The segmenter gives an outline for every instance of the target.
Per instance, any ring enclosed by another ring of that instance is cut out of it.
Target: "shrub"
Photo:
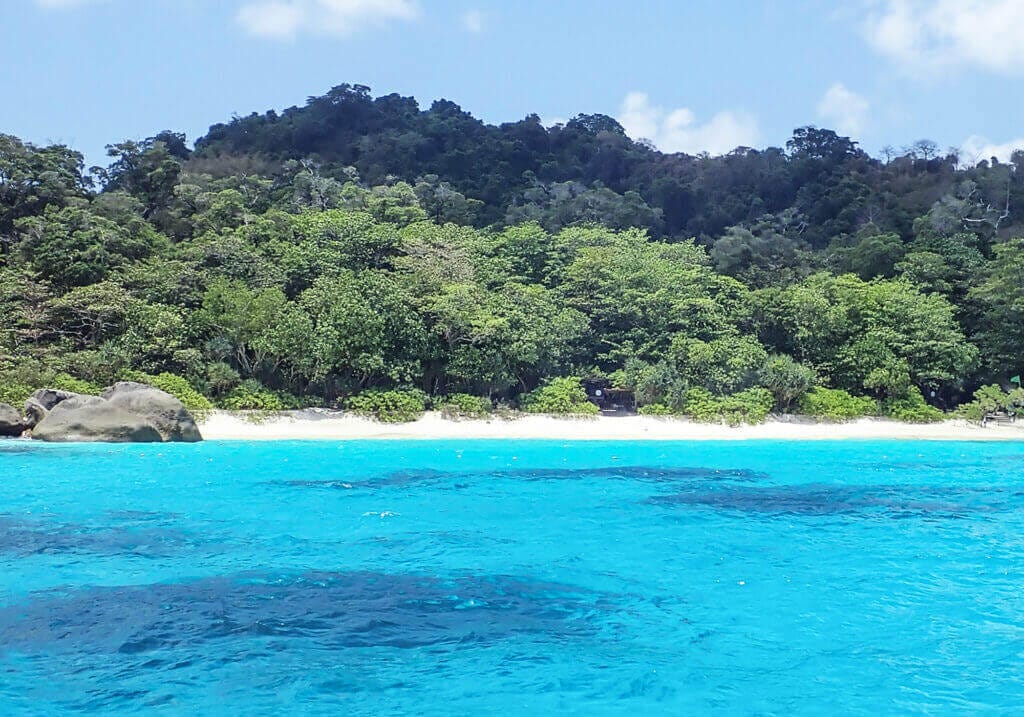
[[[287,406],[281,396],[271,391],[255,380],[249,379],[241,383],[230,392],[225,398],[220,401],[220,406],[226,410],[237,411],[247,410],[272,412],[286,410]]]
[[[667,416],[676,415],[677,412],[667,405],[659,403],[654,403],[639,407],[637,412],[641,415],[662,416]]]
[[[832,389],[816,387],[803,396],[799,404],[800,412],[806,415],[838,421],[847,420],[877,414],[878,410],[877,402],[873,399],[865,397],[856,397],[841,389]]]
[[[222,396],[227,394],[238,385],[240,381],[240,377],[237,371],[226,363],[222,362],[208,364],[205,368],[205,380],[211,395],[216,396]]]
[[[981,387],[974,393],[972,401],[961,406],[959,410],[960,415],[970,420],[980,421],[987,413],[1004,411],[1016,415],[1024,413],[1024,389],[1018,388],[1006,393],[997,383]]]
[[[775,400],[775,406],[781,411],[787,411],[809,391],[814,387],[817,378],[814,370],[797,362],[789,356],[783,355],[777,355],[769,358],[761,370],[760,377],[761,384],[771,392]]]
[[[490,415],[492,406],[489,399],[462,393],[446,396],[439,400],[438,404],[444,418],[451,420],[468,419],[477,419],[486,418]]]
[[[280,400],[284,406],[285,410],[298,410],[323,407],[325,403],[323,398],[318,396],[300,395],[294,395],[290,393],[282,391],[274,393]]]
[[[545,384],[524,396],[521,402],[523,410],[529,413],[537,413],[561,415],[596,415],[601,411],[596,405],[590,402],[578,378],[564,377],[551,379]]]
[[[98,396],[102,391],[102,387],[86,380],[76,378],[66,373],[58,373],[51,379],[47,383],[46,387],[81,394]]]
[[[156,375],[152,375],[142,372],[129,370],[121,373],[122,380],[134,381],[152,386],[169,394],[181,401],[197,421],[201,421],[205,419],[213,408],[213,404],[190,384],[185,378],[166,372]]]
[[[637,405],[641,408],[654,404],[659,404],[673,413],[682,406],[682,398],[685,388],[685,383],[674,365],[664,361],[654,364],[650,364],[635,358],[631,358],[626,361],[624,369],[616,377],[617,383],[623,387],[632,389]]]
[[[755,338],[742,336],[725,336],[708,342],[687,337],[683,334],[675,334],[668,355],[673,359],[681,377],[687,385],[705,388],[717,395],[727,395],[756,385],[759,371],[769,357],[763,346]]]
[[[423,392],[416,390],[392,390],[388,391],[370,390],[351,397],[346,402],[346,407],[353,412],[372,417],[379,421],[387,423],[395,423],[415,421],[424,414],[426,403],[426,396]]]
[[[763,388],[750,388],[720,399],[720,411],[726,422],[732,425],[737,425],[742,423],[753,424],[763,423],[767,418],[775,401],[771,392]]]
[[[930,423],[944,420],[945,414],[940,410],[926,403],[920,391],[913,387],[904,396],[886,400],[883,404],[883,412],[886,416],[897,420],[916,423]]]
[[[59,360],[59,370],[70,376],[86,379],[94,385],[103,386],[111,384],[119,379],[120,374],[130,367],[130,358],[124,355],[123,349],[109,341],[98,349],[72,352],[62,355]]]
[[[24,383],[8,380],[5,375],[0,378],[0,403],[5,403],[15,408],[20,411],[26,400],[37,388]]]
[[[8,374],[0,375],[0,403],[6,403],[20,410],[29,396],[40,388],[50,388],[89,395],[98,395],[102,392],[102,388],[96,384],[85,380],[76,378],[66,373],[58,373],[54,375],[46,373],[34,378],[31,383]]]
[[[767,417],[774,402],[771,392],[762,388],[750,388],[725,397],[716,397],[705,389],[697,388],[686,391],[684,412],[695,420],[705,422],[723,422],[733,425],[763,423]]]
[[[684,392],[684,398],[683,413],[695,420],[705,422],[718,422],[720,418],[718,401],[709,391],[703,388],[693,388]]]

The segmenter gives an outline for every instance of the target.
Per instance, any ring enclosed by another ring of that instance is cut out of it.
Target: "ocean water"
[[[0,714],[363,715],[534,715],[1016,713],[1024,712],[1024,445],[1019,443],[865,442],[756,442],[354,441],[139,446],[0,444]]]

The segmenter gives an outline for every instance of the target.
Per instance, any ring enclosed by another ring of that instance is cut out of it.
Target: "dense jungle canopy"
[[[366,86],[342,85],[302,106],[217,123],[191,146],[173,131],[109,146],[109,166],[86,168],[81,154],[66,146],[39,146],[0,134],[0,380],[8,396],[45,383],[104,384],[123,376],[169,376],[222,406],[244,408],[340,403],[367,391],[400,390],[442,400],[459,393],[510,405],[560,377],[606,376],[654,412],[696,413],[702,405],[769,401],[773,410],[799,410],[808,394],[866,400],[896,416],[901,406],[952,408],[985,383],[1004,383],[1024,368],[1024,159],[970,161],[925,141],[872,158],[847,137],[811,126],[796,129],[784,148],[739,148],[723,156],[664,154],[643,140],[633,141],[610,116],[582,115],[548,128],[536,117],[490,126],[446,99],[422,109],[412,97],[373,97]]]

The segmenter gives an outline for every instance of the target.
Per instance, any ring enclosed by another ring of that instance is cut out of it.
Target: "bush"
[[[841,421],[878,414],[878,403],[873,399],[865,397],[856,397],[841,389],[832,389],[816,387],[803,396],[799,404],[800,412],[809,416]]]
[[[678,414],[672,408],[664,404],[658,403],[654,403],[638,407],[638,414],[642,415],[661,416],[669,416]]]
[[[205,368],[205,380],[209,393],[214,396],[224,396],[237,386],[240,381],[240,377],[237,371],[226,363],[222,362],[208,364]]]
[[[392,390],[388,391],[370,390],[351,397],[346,402],[346,406],[349,410],[364,415],[370,416],[381,422],[390,423],[410,422],[418,419],[424,414],[426,403],[426,396],[423,392],[416,390]]]
[[[959,410],[960,415],[970,420],[980,421],[986,414],[1003,411],[1015,415],[1024,414],[1024,389],[1018,388],[1006,393],[997,383],[980,387],[975,393],[972,401],[961,406]]]
[[[684,412],[695,420],[705,422],[723,422],[733,425],[763,423],[766,419],[775,401],[770,391],[762,388],[751,388],[728,396],[720,397],[713,396],[709,391],[699,388],[688,390],[685,395]]]
[[[31,383],[21,379],[17,376],[9,374],[0,375],[0,403],[5,403],[20,410],[30,395],[40,388],[50,388],[89,395],[99,395],[102,391],[102,387],[88,381],[76,378],[66,373],[60,373],[53,375],[46,372],[31,378]]]
[[[8,404],[20,411],[28,397],[37,389],[33,386],[24,383],[8,380],[6,376],[0,376],[0,403]]]
[[[726,422],[732,425],[737,425],[742,423],[753,424],[763,423],[767,418],[775,401],[771,392],[763,388],[750,388],[720,399],[720,411]]]
[[[98,396],[102,391],[102,387],[86,380],[76,378],[65,373],[58,373],[48,382],[46,387],[81,394]]]
[[[492,405],[489,399],[462,393],[449,395],[440,399],[437,404],[445,418],[450,420],[469,419],[482,419],[490,416]]]
[[[92,384],[102,386],[110,385],[119,379],[121,373],[130,368],[130,358],[126,356],[120,347],[108,342],[98,349],[70,352],[61,356],[59,360],[59,371],[70,376],[86,379]]]
[[[168,393],[181,401],[197,421],[205,420],[213,408],[213,404],[201,393],[194,388],[187,380],[179,376],[165,372],[157,375],[151,375],[143,372],[130,370],[122,372],[121,376],[122,380],[133,381],[149,385]]]
[[[285,407],[285,410],[301,410],[311,408],[320,408],[324,406],[325,402],[323,398],[318,396],[300,395],[297,396],[287,392],[280,391],[275,393]]]
[[[521,402],[524,412],[561,415],[596,415],[601,411],[596,405],[590,402],[578,378],[566,377],[551,379],[545,384],[524,396]]]
[[[675,413],[682,407],[682,396],[685,390],[685,383],[674,365],[664,361],[654,364],[650,364],[635,358],[631,358],[626,361],[624,368],[615,379],[619,386],[633,390],[636,404],[641,408],[657,404],[671,413]]]
[[[255,380],[249,379],[241,383],[230,392],[225,398],[220,401],[220,406],[226,410],[235,411],[249,410],[274,412],[286,410],[287,405],[280,395],[267,389]]]
[[[916,423],[930,423],[944,420],[945,414],[940,410],[926,403],[920,391],[916,388],[912,387],[907,394],[901,397],[887,400],[883,403],[883,415],[897,420]]]
[[[814,370],[797,362],[789,356],[783,355],[769,357],[760,373],[760,380],[763,386],[771,392],[775,400],[775,406],[781,411],[787,411],[809,391],[814,387],[817,379]]]

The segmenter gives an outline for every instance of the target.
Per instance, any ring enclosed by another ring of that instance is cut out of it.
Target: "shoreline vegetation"
[[[214,410],[272,412],[313,408],[344,409],[392,424],[414,420],[429,409],[457,418],[485,419],[490,413],[585,414],[608,408],[646,415],[628,426],[659,425],[654,418],[684,416],[706,424],[760,424],[774,414],[797,414],[834,421],[876,416],[917,424],[956,419],[1010,421],[1024,410],[1024,285],[1024,152],[1007,165],[993,160],[967,165],[924,141],[884,159],[872,157],[848,137],[814,127],[799,127],[783,148],[739,149],[718,157],[665,154],[631,139],[613,118],[588,114],[546,129],[536,116],[501,126],[485,125],[447,100],[422,111],[413,98],[372,97],[367,86],[341,85],[303,107],[235,118],[190,145],[174,131],[109,146],[109,166],[85,169],[82,154],[62,145],[39,147],[0,133],[0,390],[0,402],[17,415],[33,392],[47,387],[92,397],[118,381],[148,385],[174,396],[197,419]]]
[[[635,440],[865,440],[878,439],[956,441],[1003,441],[1024,440],[1024,423],[984,427],[963,419],[953,419],[932,423],[911,423],[882,418],[862,418],[847,422],[816,421],[796,416],[772,417],[760,424],[731,425],[699,422],[680,417],[644,416],[564,416],[533,414],[511,414],[507,416],[459,420],[447,418],[440,412],[427,412],[412,422],[384,423],[350,412],[321,409],[308,409],[270,413],[214,411],[199,425],[205,440],[367,440],[404,439],[408,440],[485,439],[588,441]]]

